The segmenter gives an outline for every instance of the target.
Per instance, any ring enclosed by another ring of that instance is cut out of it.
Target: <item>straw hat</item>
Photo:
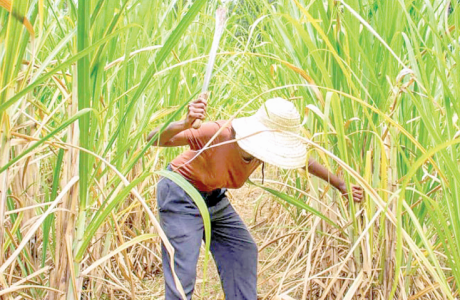
[[[238,145],[245,151],[260,160],[287,169],[293,169],[305,166],[306,160],[306,148],[297,136],[300,132],[300,116],[294,105],[290,102],[281,98],[274,98],[265,102],[253,116],[240,118],[233,120],[232,125],[235,131]]]

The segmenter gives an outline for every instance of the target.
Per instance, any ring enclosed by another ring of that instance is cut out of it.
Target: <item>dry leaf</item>
[[[276,296],[272,299],[275,300],[295,300],[295,299],[287,295],[279,295],[277,296]]]

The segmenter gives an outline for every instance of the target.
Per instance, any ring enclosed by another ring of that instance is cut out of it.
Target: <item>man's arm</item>
[[[200,95],[198,99],[190,103],[188,107],[188,112],[185,120],[170,123],[159,135],[152,145],[163,147],[168,147],[183,146],[188,144],[185,136],[182,132],[191,128],[193,123],[197,119],[204,120],[206,110],[208,94],[205,93]],[[146,140],[149,141],[160,131],[161,126],[150,132]]]
[[[153,143],[154,146],[166,147],[171,146],[183,146],[188,144],[183,134],[180,133],[190,128],[184,121],[171,122],[165,129],[164,129]],[[159,132],[161,126],[150,132],[146,140],[149,141]]]
[[[329,183],[341,192],[346,197],[348,193],[345,181],[344,181],[315,160],[310,157],[308,165],[308,172],[313,175],[320,178]],[[363,192],[361,187],[352,184],[352,189],[353,197],[354,201],[359,202],[363,199]]]

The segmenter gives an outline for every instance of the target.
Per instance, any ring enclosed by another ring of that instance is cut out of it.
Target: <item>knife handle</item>
[[[202,124],[202,120],[200,119],[195,119],[193,123],[192,124],[192,128],[197,129],[199,129],[200,128]],[[201,93],[199,97],[199,98],[203,96],[204,96],[204,100],[208,100],[209,96],[209,91],[206,91],[206,89],[203,90],[205,91]]]
[[[202,120],[200,119],[196,119],[192,124],[192,128],[197,129],[199,129],[200,128],[202,124]]]

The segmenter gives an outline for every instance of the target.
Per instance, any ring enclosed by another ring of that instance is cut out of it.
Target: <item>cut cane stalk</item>
[[[214,64],[216,57],[217,50],[219,45],[219,42],[222,36],[227,16],[227,9],[224,7],[219,7],[216,11],[216,25],[211,49],[207,66],[204,80],[201,93],[206,93],[208,89],[212,74]],[[202,120],[196,119],[191,126],[195,129],[199,129],[202,124]]]

